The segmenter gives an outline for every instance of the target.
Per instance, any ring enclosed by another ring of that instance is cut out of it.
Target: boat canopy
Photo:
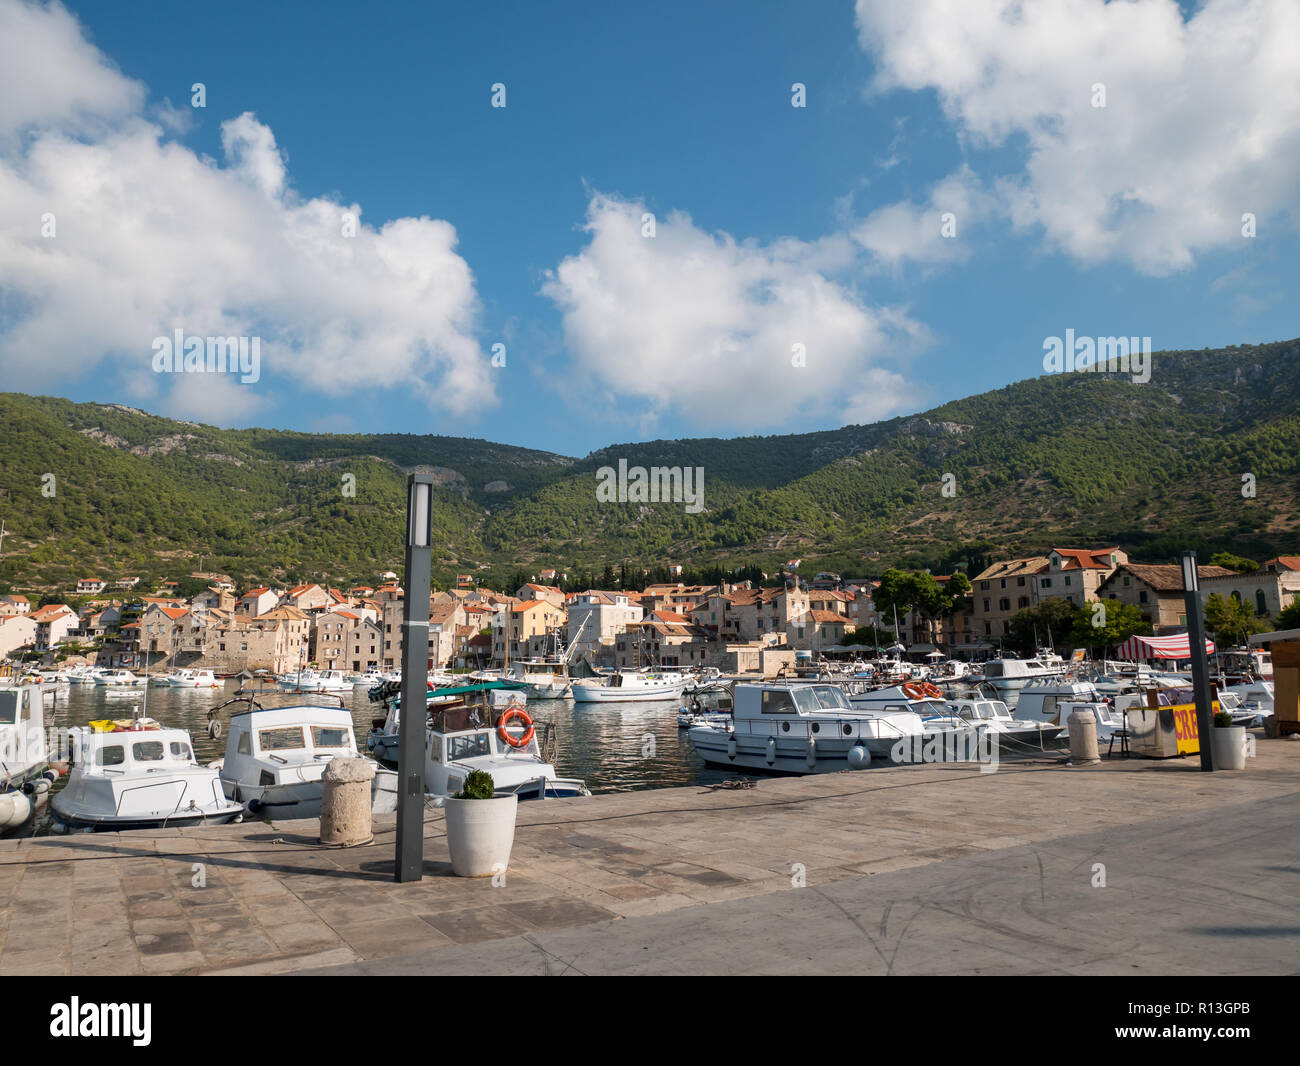
[[[1190,639],[1187,633],[1163,637],[1145,636],[1133,636],[1118,647],[1117,654],[1119,658],[1133,661],[1166,660],[1178,660],[1190,658]],[[1211,640],[1205,639],[1205,654],[1213,654],[1216,648]]]

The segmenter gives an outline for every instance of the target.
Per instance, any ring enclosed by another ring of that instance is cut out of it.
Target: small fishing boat
[[[144,685],[144,679],[125,668],[103,670],[94,678],[94,684],[98,687],[138,687]]]
[[[508,683],[489,682],[431,690],[427,728],[424,775],[426,793],[438,801],[459,792],[468,773],[483,769],[493,777],[495,795],[517,795],[521,800],[586,796],[591,794],[582,780],[558,777],[552,761],[558,751],[552,726],[533,719],[526,709],[527,693]]]
[[[216,771],[195,761],[189,734],[184,730],[164,727],[154,720],[135,713],[130,719],[102,720],[69,730],[70,770],[67,785],[52,799],[52,808],[59,821],[70,828],[106,830],[171,827],[227,823],[242,817],[244,806],[225,797]]]
[[[958,699],[946,703],[947,713],[923,718],[927,728],[941,724],[971,728],[996,734],[1000,744],[1006,743],[1011,750],[1035,749],[1041,751],[1065,731],[1059,724],[1040,721],[1029,721],[1014,717],[1004,701],[985,699]]]
[[[676,700],[681,698],[686,680],[679,674],[658,671],[622,669],[602,677],[579,680],[572,682],[572,694],[575,702],[583,703],[638,702]]]
[[[170,688],[189,689],[215,689],[223,687],[223,683],[215,677],[213,671],[206,669],[182,669],[166,675],[166,683]]]
[[[689,735],[694,748],[707,764],[800,774],[836,772],[846,769],[863,769],[875,763],[913,761],[910,754],[922,741],[971,732],[953,728],[926,728],[917,708],[943,708],[943,699],[922,691],[918,698],[896,686],[869,694],[876,698],[868,702],[862,692],[850,698],[845,686],[823,682],[778,681],[736,684],[735,688],[732,723],[692,725]]]
[[[218,771],[225,794],[261,817],[292,819],[319,818],[323,787],[320,779],[327,764],[335,758],[362,758],[355,741],[351,716],[339,696],[322,696],[307,702],[299,694],[269,691],[236,695],[208,712],[209,734],[214,737],[221,735],[220,713],[231,707],[225,757],[209,765]],[[395,811],[397,798],[396,773],[377,765],[372,785],[372,810],[378,813]],[[273,705],[273,699],[289,700],[287,704]],[[324,701],[337,699],[337,706]]]
[[[336,670],[327,670],[319,671],[309,668],[298,672],[282,675],[276,679],[281,690],[287,692],[319,693],[324,692],[339,692],[349,689],[353,686],[346,681],[343,674]]]

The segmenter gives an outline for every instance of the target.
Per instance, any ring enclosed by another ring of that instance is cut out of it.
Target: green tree
[[[1276,630],[1286,630],[1300,628],[1300,599],[1296,599],[1288,606],[1282,609],[1276,617],[1275,622]]]
[[[1210,565],[1219,566],[1244,574],[1258,572],[1260,564],[1249,559],[1223,551],[1210,556]]]
[[[1266,629],[1268,625],[1256,617],[1252,608],[1234,597],[1225,597],[1213,592],[1205,599],[1204,612],[1205,624],[1218,644],[1233,646],[1245,643],[1249,635]]]
[[[1049,642],[1053,647],[1064,648],[1071,646],[1071,638],[1077,614],[1076,609],[1069,600],[1058,597],[1051,597],[1035,605],[1018,611],[1010,621],[1010,642],[1024,654],[1035,654],[1043,644]]]
[[[1110,648],[1122,643],[1133,635],[1145,635],[1151,632],[1151,627],[1137,605],[1109,599],[1087,603],[1077,611],[1070,635],[1070,641],[1074,647],[1085,647],[1102,650],[1103,654],[1108,654]]]

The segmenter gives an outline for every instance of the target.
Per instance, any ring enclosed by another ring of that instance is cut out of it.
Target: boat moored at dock
[[[945,707],[942,699],[924,692],[916,699],[900,685],[851,697],[844,686],[829,683],[776,681],[759,683],[737,683],[733,691],[732,724],[699,724],[690,728],[691,743],[707,764],[803,774],[866,768],[876,763],[906,762],[922,741],[960,735],[971,731],[939,726],[927,730],[918,707],[932,713]]]
[[[20,828],[28,822],[39,805],[43,803],[59,771],[51,768],[45,724],[44,697],[41,686],[29,684],[0,689],[0,767],[5,775],[0,784],[0,833],[6,833]]]
[[[196,763],[187,731],[164,727],[152,719],[135,714],[130,719],[102,720],[69,730],[70,771],[67,785],[53,798],[52,808],[59,821],[72,829],[115,830],[229,823],[243,815],[244,805],[225,796],[216,770]]]
[[[320,817],[324,768],[334,758],[363,758],[356,746],[351,716],[340,697],[321,697],[308,701],[298,694],[270,692],[238,695],[208,712],[210,734],[219,735],[221,710],[231,707],[225,757],[210,765],[219,772],[225,794],[261,817],[288,819],[316,818]],[[378,766],[372,784],[372,808],[376,813],[396,810],[397,788],[395,772]],[[272,698],[287,700],[288,704],[269,705]],[[337,699],[337,704],[326,704],[325,699]]]

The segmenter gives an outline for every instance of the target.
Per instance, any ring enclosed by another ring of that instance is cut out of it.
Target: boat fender
[[[32,807],[28,798],[20,792],[15,792],[0,794],[0,826],[9,828],[20,825],[31,815]]]
[[[864,769],[870,764],[871,756],[867,748],[863,745],[859,743],[851,747],[847,754],[847,759],[849,766],[853,769]]]
[[[737,743],[734,731],[729,731],[729,736],[727,746],[728,758],[734,760],[737,753]]]
[[[23,792],[29,795],[40,795],[49,791],[51,787],[51,781],[43,776],[26,782],[25,782],[22,788]]]
[[[816,766],[816,739],[810,735],[807,740],[806,753],[806,764],[810,770]]]
[[[208,723],[207,728],[207,735],[212,739],[219,739],[221,734],[221,725],[219,721],[215,719],[211,719]]]
[[[254,798],[247,801],[247,810],[251,813],[256,813],[261,809],[262,805],[261,799]]]
[[[766,761],[769,766],[774,764],[776,760],[776,742],[774,737],[768,739],[766,750]]]

